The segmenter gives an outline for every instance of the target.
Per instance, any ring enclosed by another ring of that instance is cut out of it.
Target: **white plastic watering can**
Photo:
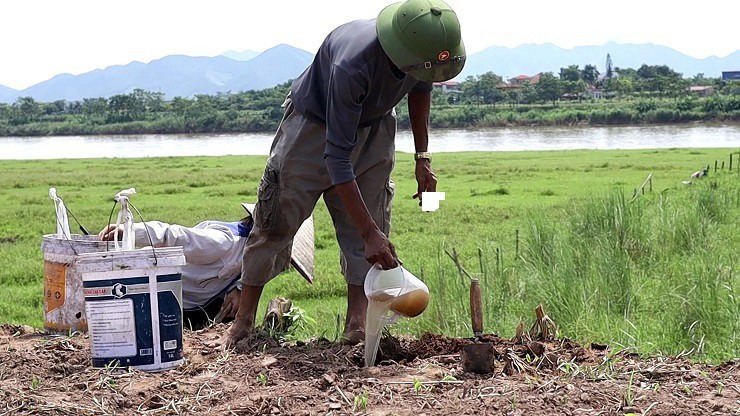
[[[367,273],[364,284],[364,291],[368,301],[365,330],[365,366],[374,366],[382,330],[386,323],[395,323],[399,316],[414,317],[425,311],[429,301],[429,290],[425,284],[402,266],[388,270],[383,270],[377,263]]]

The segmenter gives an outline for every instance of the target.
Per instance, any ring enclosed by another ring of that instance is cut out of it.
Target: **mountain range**
[[[169,98],[178,96],[191,97],[197,94],[206,94],[211,95],[221,92],[235,92],[268,88],[296,77],[309,65],[313,58],[312,54],[285,44],[281,44],[265,51],[246,61],[240,61],[221,55],[213,57],[195,57],[180,55],[171,55],[146,63],[136,61],[125,65],[118,65],[92,71],[78,75],[64,74],[58,75],[48,80],[19,91],[0,86],[0,102],[13,102],[19,96],[32,96],[36,101],[46,102],[58,100],[80,100],[84,98],[105,97],[132,92],[136,88],[163,93]]]
[[[255,57],[261,53],[256,51],[250,50],[246,50],[241,52],[230,50],[223,53],[222,55],[229,58],[239,61],[247,61]]]
[[[215,94],[221,92],[236,92],[268,88],[297,77],[314,59],[311,53],[282,43],[261,53],[249,50],[241,52],[229,51],[214,57],[196,57],[181,55],[171,55],[146,63],[135,61],[128,64],[93,70],[79,75],[61,74],[20,91],[0,85],[0,102],[12,103],[19,97],[29,96],[40,102],[60,100],[80,100],[84,98],[105,97],[132,92],[135,88],[164,93],[166,97],[191,97],[197,94]],[[626,44],[608,43],[601,46],[581,46],[570,49],[564,49],[552,44],[528,44],[513,48],[493,46],[469,56],[463,71],[455,80],[462,81],[468,77],[491,71],[507,79],[520,75],[534,75],[540,72],[552,72],[557,75],[562,67],[577,65],[582,68],[587,64],[595,65],[600,72],[605,72],[606,57],[609,53],[614,68],[639,68],[642,64],[665,65],[687,77],[702,73],[707,77],[720,77],[722,71],[740,70],[740,50],[722,58],[714,56],[703,59],[693,58],[668,47],[650,44]]]

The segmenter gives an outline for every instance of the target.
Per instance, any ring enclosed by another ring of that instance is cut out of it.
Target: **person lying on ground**
[[[242,220],[234,222],[210,220],[203,221],[192,227],[156,221],[134,223],[135,243],[137,247],[153,246],[158,247],[182,246],[186,264],[182,267],[183,323],[185,328],[198,329],[208,326],[217,315],[223,316],[226,322],[232,320],[238,311],[241,292],[241,284],[240,280],[244,248],[253,225],[252,213],[254,204],[241,204],[248,213]],[[287,257],[298,271],[311,283],[313,272],[313,219],[308,218],[296,238],[297,248],[287,247],[276,258]],[[112,241],[116,230],[122,238],[123,226],[109,225],[99,232],[98,237],[102,240]]]
[[[442,0],[409,0],[387,6],[375,19],[354,21],[340,26],[330,33],[318,50],[312,63],[292,84],[284,105],[285,113],[274,139],[265,171],[259,187],[254,226],[245,250],[242,271],[243,291],[235,321],[219,342],[225,350],[253,331],[258,304],[263,288],[280,270],[274,268],[276,255],[292,240],[303,220],[310,216],[319,197],[323,196],[332,218],[341,252],[341,269],[347,285],[347,313],[344,330],[346,341],[356,343],[363,340],[367,302],[363,289],[364,277],[375,262],[385,269],[397,267],[400,261],[389,238],[391,205],[394,189],[390,177],[394,165],[396,121],[394,108],[407,94],[410,122],[415,144],[417,192],[413,197],[421,199],[422,192],[435,192],[437,180],[431,168],[431,158],[427,145],[432,82],[449,80],[459,74],[465,62],[465,50],[456,13]]]

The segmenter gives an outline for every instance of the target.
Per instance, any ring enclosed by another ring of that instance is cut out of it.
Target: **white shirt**
[[[182,246],[187,265],[182,267],[182,280],[183,310],[189,310],[204,306],[215,297],[237,286],[241,272],[244,248],[247,238],[235,234],[226,226],[206,220],[193,227],[187,227],[155,221],[134,224],[136,246],[141,247],[147,246],[162,247]],[[148,236],[145,228],[150,232]]]

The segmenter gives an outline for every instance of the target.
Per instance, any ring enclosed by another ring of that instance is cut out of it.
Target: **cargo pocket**
[[[389,235],[390,230],[391,226],[391,215],[393,200],[395,192],[395,185],[394,181],[389,179],[386,185],[385,194],[385,198],[383,210],[383,230],[384,234]]]
[[[271,230],[275,227],[277,214],[279,191],[278,173],[275,169],[268,165],[266,168],[258,189],[258,201],[255,208],[255,216],[254,221],[256,226],[261,229]]]

